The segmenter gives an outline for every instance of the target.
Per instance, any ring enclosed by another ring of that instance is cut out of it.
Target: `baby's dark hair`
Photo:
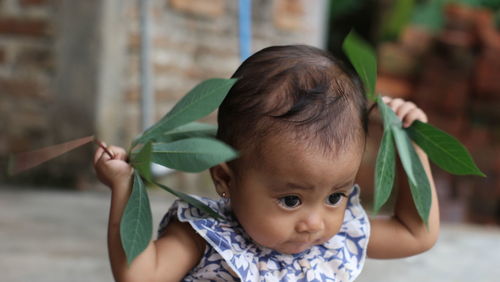
[[[328,53],[315,47],[300,45],[268,47],[256,53],[243,62],[232,77],[238,79],[219,108],[217,138],[242,151],[260,145],[263,137],[281,133],[285,131],[294,133],[294,141],[306,141],[309,146],[320,146],[325,152],[332,151],[337,152],[350,142],[356,141],[360,136],[365,137],[367,130],[367,106],[363,88],[357,75],[340,61]]]

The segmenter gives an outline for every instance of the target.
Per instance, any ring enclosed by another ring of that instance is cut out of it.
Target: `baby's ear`
[[[225,162],[210,168],[210,173],[215,186],[216,191],[220,196],[225,195],[229,196],[230,188],[234,180],[234,174],[231,168]]]

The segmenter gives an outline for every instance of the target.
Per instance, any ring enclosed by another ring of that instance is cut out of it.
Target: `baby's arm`
[[[122,148],[114,147],[108,147],[114,157],[109,156],[101,147],[96,151],[94,165],[98,178],[105,184],[111,188],[112,195],[108,226],[108,250],[113,274],[116,281],[179,281],[199,262],[205,247],[203,239],[186,223],[174,221],[169,224],[161,238],[155,241],[151,241],[145,250],[128,266],[125,253],[121,244],[120,229],[120,221],[131,191],[133,169],[126,161],[126,153]]]
[[[424,167],[430,183],[432,198],[432,203],[429,218],[429,224],[428,229],[419,216],[415,207],[408,184],[399,188],[393,217],[387,218],[377,218],[371,219],[371,233],[368,248],[368,256],[374,258],[396,258],[409,256],[423,252],[431,248],[437,240],[439,231],[439,214],[438,201],[428,159],[424,151],[415,144],[413,145]],[[408,127],[416,120],[427,122],[427,117],[423,111],[414,104],[400,99],[394,99],[387,97],[383,97],[384,102],[394,110],[394,111],[403,122],[403,127]]]

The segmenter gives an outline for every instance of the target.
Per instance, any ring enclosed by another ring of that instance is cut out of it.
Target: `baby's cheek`
[[[339,233],[341,229],[344,219],[347,204],[345,202],[341,207],[337,207],[339,208],[339,210],[333,213],[326,219],[327,223],[326,234],[327,240]]]
[[[270,248],[276,248],[280,244],[286,241],[290,236],[290,234],[293,230],[293,226],[289,226],[288,221],[283,219],[276,218],[269,214],[265,219],[259,221],[247,227],[247,232],[250,237],[256,242],[263,246]]]

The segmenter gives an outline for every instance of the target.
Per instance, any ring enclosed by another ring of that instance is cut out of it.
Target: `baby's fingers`
[[[114,146],[109,146],[108,149],[113,155],[113,159],[117,160],[121,160],[126,161],[127,159],[127,154],[126,150],[120,147]]]
[[[413,110],[417,108],[417,107],[414,103],[410,102],[405,102],[399,106],[395,112],[398,117],[402,120],[403,120],[408,113]]]
[[[109,155],[108,157],[107,155],[102,147],[98,147],[94,155],[94,165],[98,163],[101,159],[103,159],[107,157],[108,158],[104,160],[110,159]]]
[[[425,123],[428,121],[426,115],[420,108],[414,107],[407,113],[405,115],[402,120],[403,122],[403,127],[408,127],[416,120],[418,120]]]
[[[100,143],[99,146],[94,155],[94,165],[95,165],[99,162],[104,161],[104,162],[112,160],[116,160],[125,161],[127,160],[127,154],[125,150],[123,148],[114,146],[109,146],[109,147],[104,143]]]
[[[397,114],[401,107],[406,103],[405,100],[398,98],[394,98],[396,99],[392,99],[385,103],[394,111]]]
[[[409,127],[415,120],[419,120],[423,122],[427,122],[427,117],[425,113],[413,103],[399,98],[392,98],[384,96],[382,98],[385,103],[395,112],[398,117],[403,123],[403,127]]]

